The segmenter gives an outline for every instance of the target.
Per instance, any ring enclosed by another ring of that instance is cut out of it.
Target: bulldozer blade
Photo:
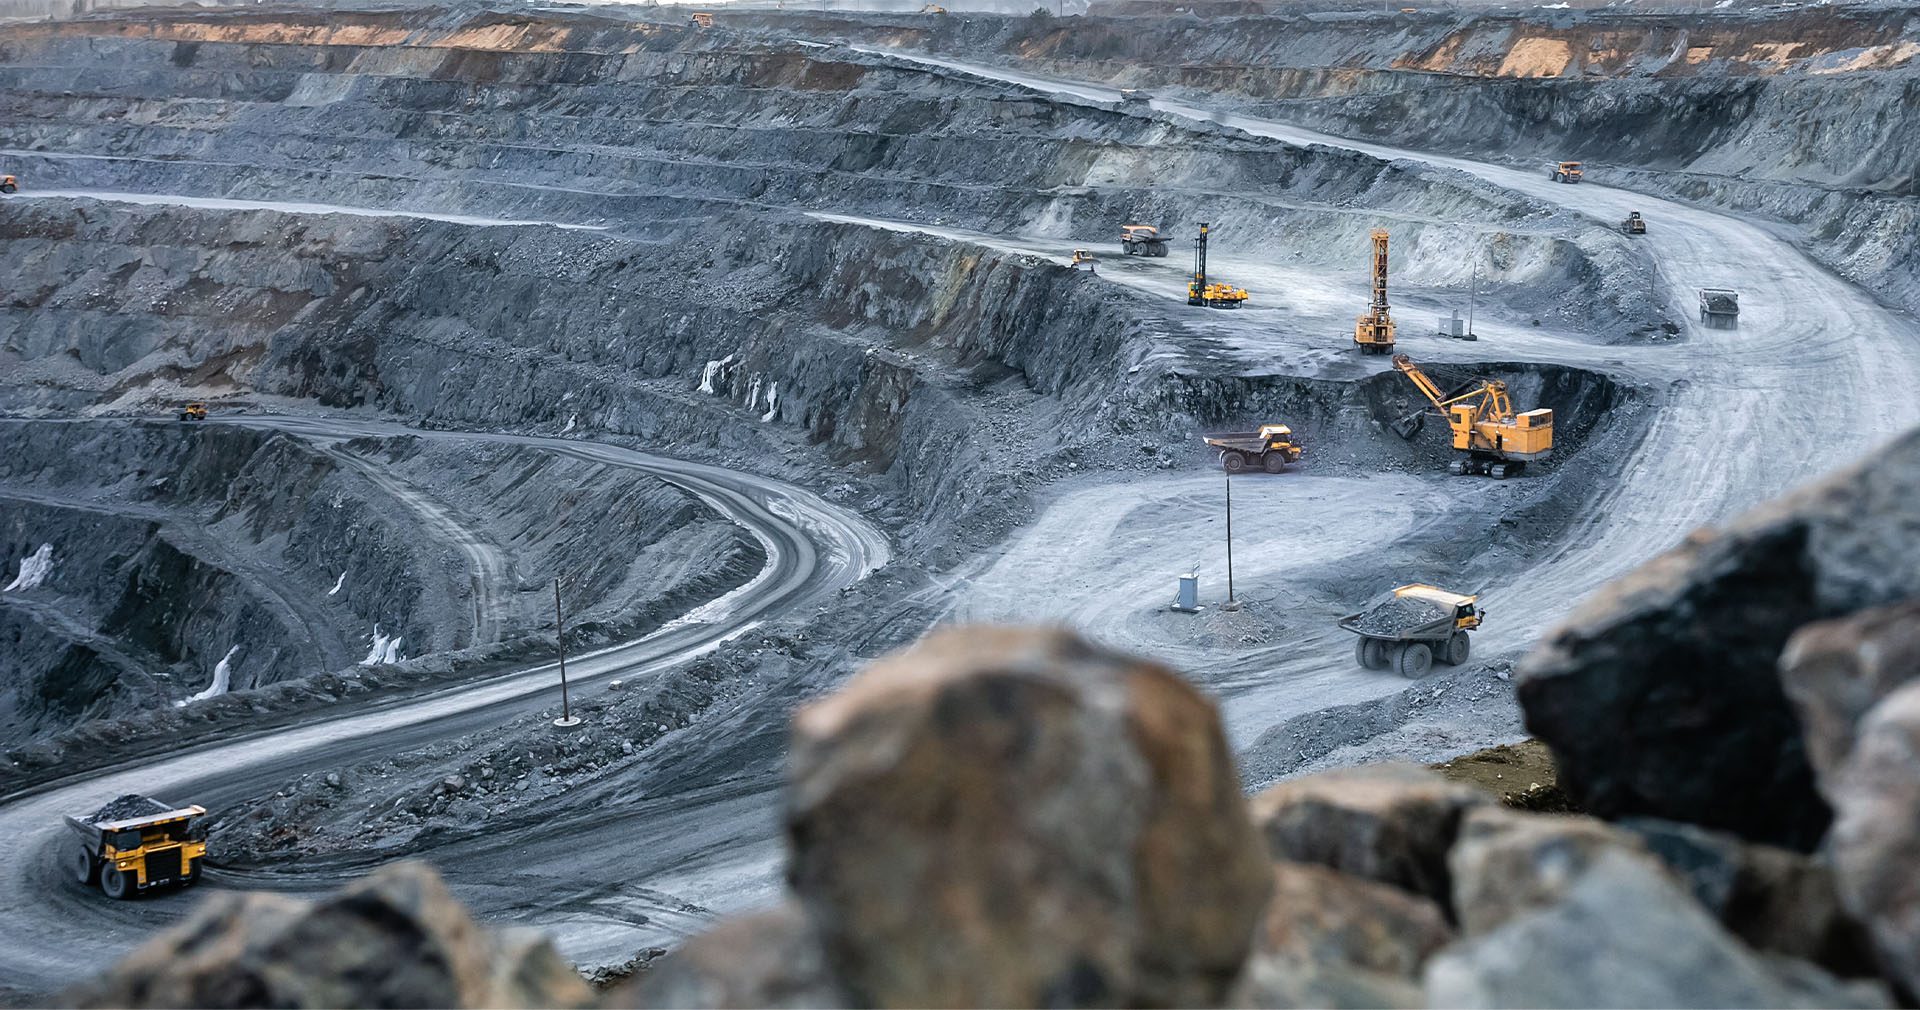
[[[1411,440],[1421,431],[1424,425],[1424,412],[1417,412],[1390,423],[1389,427],[1393,432],[1404,440]]]

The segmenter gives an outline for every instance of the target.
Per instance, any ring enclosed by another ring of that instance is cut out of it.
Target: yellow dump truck
[[[1279,473],[1287,466],[1299,460],[1305,451],[1294,441],[1290,427],[1283,424],[1266,424],[1255,431],[1227,433],[1202,437],[1205,444],[1219,450],[1222,468],[1231,475],[1256,467],[1268,473]]]
[[[206,402],[189,402],[182,407],[179,416],[180,421],[202,421],[206,419],[208,412]]]
[[[1395,588],[1362,611],[1339,619],[1339,627],[1359,636],[1355,652],[1359,665],[1372,670],[1394,669],[1404,677],[1415,678],[1425,675],[1435,661],[1456,666],[1467,662],[1470,651],[1468,632],[1480,626],[1485,613],[1476,607],[1477,595],[1461,594],[1427,584],[1409,584]]]
[[[96,886],[111,899],[127,899],[152,888],[190,885],[198,879],[207,848],[205,838],[205,808],[195,805],[179,807],[137,793],[119,797],[85,818],[65,817],[66,823],[78,838],[68,858],[74,877],[84,886]]]

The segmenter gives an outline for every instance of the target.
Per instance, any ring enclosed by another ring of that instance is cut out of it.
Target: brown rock
[[[1465,811],[1494,802],[1487,794],[1412,765],[1384,764],[1321,773],[1279,783],[1260,793],[1252,801],[1253,814],[1273,859],[1322,864],[1362,878],[1398,886],[1444,904],[1450,899],[1446,859]]]
[[[736,1007],[791,1008],[848,1006],[851,1002],[829,970],[819,940],[799,906],[789,902],[773,910],[727,919],[691,940],[653,967],[639,983],[615,991],[609,998],[609,1007],[652,1007],[698,1009]]]
[[[1839,620],[1818,622],[1801,628],[1789,641],[1779,663],[1783,686],[1797,714],[1816,779],[1824,785],[1836,774],[1852,748],[1857,724],[1874,705],[1905,683],[1920,678],[1920,598],[1897,605],[1864,611]]]
[[[1472,936],[1488,932],[1519,915],[1557,904],[1601,851],[1617,851],[1661,870],[1636,836],[1589,817],[1524,813],[1497,807],[1482,807],[1466,813],[1457,841],[1448,858],[1453,890],[1453,908],[1463,931]]]
[[[1833,793],[1838,816],[1828,844],[1842,897],[1849,909],[1865,923],[1885,971],[1911,993],[1920,991],[1920,684],[1911,684],[1894,692],[1864,718],[1850,758],[1835,779]]]
[[[1419,1006],[1418,973],[1426,958],[1454,937],[1442,911],[1434,902],[1392,886],[1368,881],[1316,865],[1284,862],[1274,865],[1274,892],[1255,938],[1253,953],[1231,1002],[1242,1007],[1314,1007]]]
[[[1145,1004],[1186,1006],[1219,1002],[1241,966],[1270,884],[1270,872],[1249,819],[1214,706],[1169,670],[1089,645],[1064,631],[972,628],[944,630],[862,672],[839,693],[802,710],[795,719],[788,825],[792,851],[790,882],[822,935],[829,961],[856,1001],[888,1006]]]
[[[316,904],[263,894],[212,894],[184,922],[156,937],[69,998],[79,1006],[154,1007],[329,1007],[352,1006],[532,1007],[585,1005],[592,995],[580,977],[543,939],[520,929],[494,935],[476,924],[430,868],[421,863],[399,863],[383,868]]]
[[[1747,513],[1722,531],[1703,531],[1590,596],[1515,669],[1516,690],[1530,731],[1552,746],[1563,786],[1584,809],[1608,819],[1644,815],[1728,830],[1750,839],[1810,852],[1830,822],[1830,810],[1816,790],[1796,717],[1781,684],[1778,661],[1790,635],[1801,626],[1920,596],[1920,431],[1878,449],[1873,458]]]

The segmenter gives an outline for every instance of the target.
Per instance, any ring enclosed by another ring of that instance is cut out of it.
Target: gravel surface
[[[1370,635],[1391,636],[1447,617],[1448,608],[1433,601],[1411,596],[1394,596],[1376,605],[1362,614],[1353,626]]]
[[[100,808],[88,819],[90,823],[98,824],[166,812],[168,807],[140,794],[125,794],[107,803]]]

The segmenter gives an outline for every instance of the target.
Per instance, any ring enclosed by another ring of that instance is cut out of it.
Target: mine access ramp
[[[68,816],[63,819],[79,839],[67,859],[76,879],[84,886],[98,885],[109,898],[124,899],[151,888],[172,885],[187,886],[198,879],[205,852],[205,808],[195,805],[177,806],[140,794],[126,794],[85,817]]]
[[[1479,627],[1485,612],[1476,608],[1477,595],[1462,594],[1427,584],[1407,584],[1391,590],[1363,611],[1341,618],[1337,626],[1359,636],[1355,653],[1357,661],[1366,669],[1383,670],[1391,667],[1403,676],[1416,679],[1429,671],[1435,660],[1452,666],[1465,663],[1471,650],[1468,632]]]

